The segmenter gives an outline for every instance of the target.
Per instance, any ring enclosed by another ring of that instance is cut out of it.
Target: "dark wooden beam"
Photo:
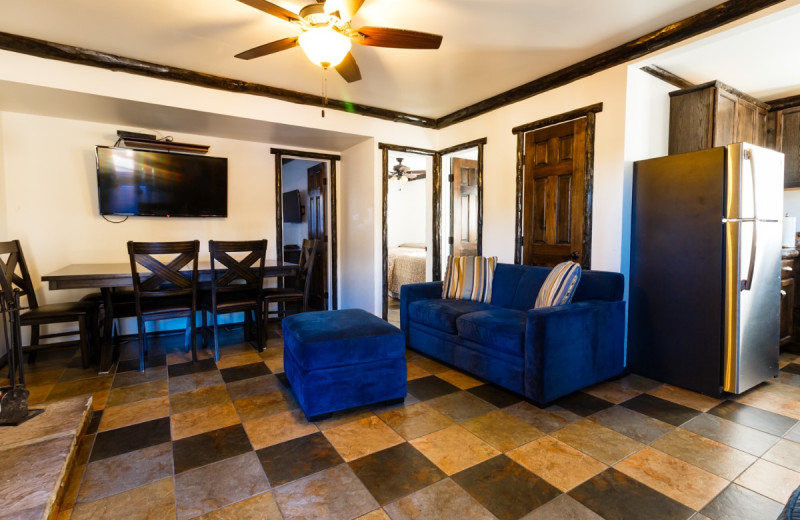
[[[703,12],[657,30],[612,49],[479,102],[437,119],[436,128],[444,128],[559,87],[610,68],[641,57],[656,51],[785,1],[786,0],[730,0]]]
[[[441,155],[445,155],[456,152],[468,149],[477,147],[480,145],[485,145],[488,141],[486,137],[484,137],[450,147],[440,150],[437,153]]]
[[[601,112],[603,108],[603,102],[591,105],[539,120],[512,128],[512,134],[523,134],[527,132],[568,121],[582,117],[586,117],[590,114]]]
[[[764,102],[770,107],[769,110],[771,112],[782,110],[788,108],[792,108],[800,105],[800,95],[796,95],[794,96],[786,97]]]
[[[655,65],[650,65],[641,67],[641,70],[680,89],[682,89],[694,86],[694,84],[683,78],[674,74],[667,70]]]
[[[143,61],[93,50],[50,42],[23,36],[0,32],[0,49],[45,58],[91,66],[113,71],[124,72],[158,79],[178,82],[207,88],[266,97],[299,104],[315,106],[428,128],[435,128],[435,119],[329,98],[326,103],[323,97],[265,85],[218,76],[166,65]]]
[[[437,152],[433,150],[424,149],[420,148],[389,144],[385,143],[379,143],[378,148],[383,150],[384,149],[393,151],[397,152],[418,154],[421,155],[435,155]]]
[[[275,148],[271,148],[269,153],[279,156],[292,156],[296,158],[325,160],[334,161],[340,161],[342,156],[338,155],[328,154],[313,152],[296,150]]]

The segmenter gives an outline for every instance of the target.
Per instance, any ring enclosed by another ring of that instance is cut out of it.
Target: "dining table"
[[[115,355],[112,339],[113,312],[112,295],[112,290],[116,288],[133,286],[133,282],[130,262],[121,262],[117,263],[80,263],[68,265],[42,276],[42,281],[47,283],[50,290],[76,289],[99,289],[102,295],[104,308],[104,321],[103,334],[101,340],[99,373],[104,374],[110,371]],[[298,264],[276,259],[266,259],[264,279],[294,276],[298,271]],[[210,261],[198,261],[198,283],[210,283],[212,276]]]

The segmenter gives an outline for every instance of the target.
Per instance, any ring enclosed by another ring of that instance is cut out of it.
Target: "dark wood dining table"
[[[49,290],[78,289],[92,288],[101,290],[105,310],[104,325],[100,353],[100,373],[109,373],[114,357],[112,337],[113,312],[112,297],[112,289],[120,287],[133,287],[130,262],[119,263],[85,263],[68,265],[41,277],[42,281],[47,282]],[[292,276],[297,274],[298,265],[274,259],[267,259],[265,265],[265,278]],[[198,261],[198,283],[210,282],[211,278],[210,261]]]

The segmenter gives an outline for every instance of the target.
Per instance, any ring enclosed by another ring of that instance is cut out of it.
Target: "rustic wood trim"
[[[389,161],[389,147],[381,147],[382,165],[382,208],[381,212],[382,230],[382,318],[388,321],[388,223],[388,183]]]
[[[708,82],[696,85],[676,91],[669,92],[669,97],[674,97],[701,90],[704,90],[713,87],[722,90],[751,103],[760,108],[767,109],[767,110],[771,107],[766,103],[718,80],[714,80]]]
[[[248,94],[276,99],[288,102],[330,109],[428,128],[435,128],[435,119],[334,99],[327,99],[323,97],[271,86],[203,73],[181,68],[124,57],[99,51],[86,49],[3,32],[0,32],[0,49],[16,52],[43,58],[69,62],[120,72],[125,72],[142,76],[231,92]]]
[[[483,143],[481,143],[476,145],[478,149],[478,177],[477,181],[478,185],[478,227],[477,231],[478,235],[477,256],[483,256],[483,247],[482,243],[483,235],[483,182],[484,178],[483,173],[484,156]]]
[[[485,136],[484,138],[475,139],[475,140],[460,144],[449,147],[438,151],[439,154],[444,155],[464,150],[475,147],[479,147],[483,145],[487,144],[488,140]]]
[[[765,102],[769,106],[769,111],[772,112],[800,106],[800,95],[794,95],[796,96],[791,96],[777,99]]]
[[[389,150],[397,152],[406,153],[411,153],[415,154],[432,156],[436,154],[437,151],[420,148],[389,144],[387,143],[379,143],[378,148],[382,150]]]
[[[784,1],[785,0],[728,0],[728,1],[697,14],[649,33],[641,37],[572,65],[496,95],[437,119],[435,128],[440,129],[478,116],[510,104],[515,103],[610,68],[641,57],[744,17]]]
[[[643,66],[640,70],[649,74],[652,76],[681,89],[692,87],[695,85],[682,77],[676,75],[671,72],[656,65],[650,65],[648,66]]]
[[[515,204],[516,210],[515,223],[514,264],[522,264],[522,259],[523,235],[522,230],[523,196],[524,149],[524,133],[520,132],[516,134],[517,140],[516,167],[516,183]]]
[[[596,116],[596,112],[590,112],[586,114],[587,119],[585,136],[586,140],[585,146],[586,152],[585,179],[584,184],[584,233],[582,242],[583,254],[583,258],[582,267],[588,270],[591,269],[592,247],[593,195],[594,162],[595,150],[594,144],[595,140]]]
[[[432,267],[432,281],[438,281],[442,280],[441,266],[442,258],[441,226],[442,204],[442,154],[436,153],[433,158],[432,171]]]
[[[329,297],[331,310],[338,308],[338,268],[338,224],[336,212],[337,205],[336,182],[336,169],[335,162],[340,160],[340,156],[328,154],[287,149],[271,148],[269,152],[275,155],[276,167],[276,233],[279,258],[283,258],[282,253],[283,241],[282,232],[282,162],[283,156],[287,155],[297,158],[329,161],[330,166],[328,175],[330,180],[328,214],[330,228],[328,248],[331,268],[329,274],[331,285]],[[328,287],[323,290],[328,294]]]
[[[603,102],[580,108],[560,114],[515,127],[511,130],[513,134],[522,134],[542,128],[586,116],[591,113],[601,112],[603,108]]]

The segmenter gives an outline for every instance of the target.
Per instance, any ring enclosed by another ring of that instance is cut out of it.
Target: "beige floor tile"
[[[728,480],[733,480],[755,461],[757,457],[689,431],[679,428],[665,435],[652,443],[652,447],[691,464]]]
[[[375,415],[368,417],[323,431],[325,436],[345,461],[350,461],[401,443],[405,440]]]
[[[458,425],[454,425],[447,428],[410,441],[413,446],[422,453],[446,474],[451,475],[489,459],[501,453],[470,432]]]
[[[707,396],[694,392],[670,385],[665,384],[648,392],[648,394],[688,407],[704,412],[709,410],[722,402],[722,400]]]
[[[177,440],[239,423],[240,419],[232,403],[228,402],[223,404],[206,407],[170,416],[172,436],[172,440]]]
[[[401,406],[379,414],[378,416],[398,433],[406,439],[409,440],[446,428],[452,425],[454,421],[423,403],[417,403],[407,406]]]
[[[314,424],[322,431],[323,431],[374,416],[376,414],[370,409],[357,408],[357,409],[338,412],[334,412],[331,416],[324,419],[315,421]]]
[[[794,490],[800,485],[800,473],[794,471],[765,460],[758,460],[734,482],[785,505]]]
[[[79,505],[74,508],[71,518],[73,520],[89,520],[119,518],[122,511],[125,518],[160,519],[175,518],[174,487],[172,478],[167,478],[157,482],[99,500]]]
[[[105,375],[93,378],[67,382],[60,382],[56,383],[48,395],[47,400],[50,401],[60,400],[78,396],[103,392],[110,389],[114,375]]]
[[[168,396],[168,380],[160,380],[141,384],[112,389],[109,395],[105,406],[111,407],[156,398]]]
[[[378,509],[376,510],[361,516],[355,520],[391,520],[387,513],[382,509]]]
[[[264,361],[268,368],[274,373],[284,372],[283,346],[279,348],[273,347],[263,349],[265,350],[258,354]]]
[[[169,397],[159,397],[152,399],[144,400],[118,406],[108,407],[104,410],[99,427],[98,431],[105,431],[164,417],[170,416]]]
[[[786,439],[782,439],[766,453],[761,457],[764,459],[792,470],[800,473],[800,444]]]
[[[618,470],[632,478],[693,509],[700,510],[728,485],[728,481],[690,464],[650,447],[647,447],[614,466]]]
[[[261,362],[263,361],[258,352],[251,348],[249,351],[236,353],[227,355],[222,355],[219,361],[217,361],[217,367],[221,369]]]
[[[181,349],[177,351],[168,353],[167,356],[167,364],[171,365],[184,363],[192,361],[192,355],[191,351],[185,351]],[[201,345],[202,341],[198,338],[197,351],[197,360],[209,359],[214,357],[213,349],[203,349]]]
[[[646,445],[588,419],[585,419],[567,426],[553,433],[553,437],[575,448],[608,465],[613,465]]]
[[[244,422],[243,424],[251,443],[256,450],[310,434],[319,430],[313,423],[308,422],[302,410],[298,409],[279,413]]]
[[[539,438],[545,435],[540,430],[501,410],[498,410],[464,422],[460,425],[499,451],[504,452]]]
[[[422,357],[413,361],[415,364],[428,372],[432,374],[438,374],[450,370],[450,368],[434,360]]]
[[[94,411],[102,410],[107,406],[107,402],[110,392],[109,390],[103,390],[105,391],[95,392],[92,395],[92,407]]]
[[[46,401],[48,396],[56,384],[46,384],[48,385],[32,386],[25,386],[29,391],[28,406],[34,406],[40,404]],[[7,386],[8,383],[3,383],[3,386]],[[26,377],[26,384],[27,382],[27,375]]]
[[[641,394],[641,391],[631,388],[625,387],[614,382],[606,382],[584,389],[583,391],[597,397],[616,404],[619,404],[628,400]]]
[[[466,390],[484,384],[484,383],[461,372],[454,370],[448,370],[437,374],[438,377],[452,384],[462,390]]]
[[[260,417],[299,408],[299,406],[289,393],[281,391],[276,391],[265,394],[261,394],[251,397],[235,401],[234,405],[242,421],[249,421]]]
[[[507,455],[521,465],[543,478],[552,485],[565,492],[575,487],[608,468],[605,464],[558,440],[548,436],[536,440],[508,452]]]
[[[765,383],[743,394],[737,396],[733,399],[738,402],[790,417],[800,421],[800,388],[778,383]]]
[[[61,502],[59,508],[63,510],[71,510],[75,505],[82,479],[86,468],[85,464],[81,465],[73,465],[69,472],[61,498]]]
[[[172,414],[176,414],[186,412],[195,409],[219,404],[223,404],[230,401],[226,386],[224,384],[206,387],[191,391],[170,395],[169,400]]]
[[[425,370],[412,362],[408,361],[407,364],[407,380],[417,379],[431,375],[431,373]]]
[[[271,492],[266,492],[200,516],[196,520],[284,520]]]

